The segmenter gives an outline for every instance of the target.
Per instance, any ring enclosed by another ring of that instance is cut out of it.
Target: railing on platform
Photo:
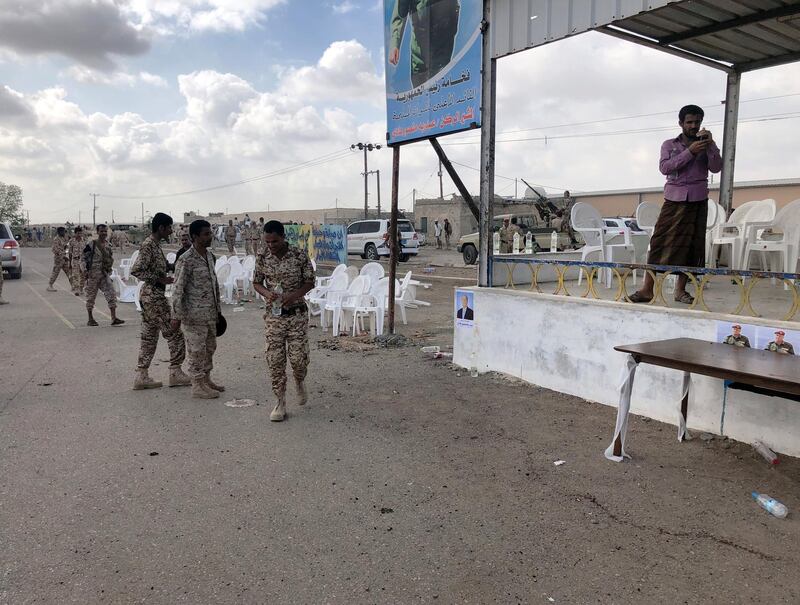
[[[719,311],[735,315],[744,315],[743,311],[753,317],[761,317],[752,305],[752,296],[755,286],[762,280],[784,283],[786,290],[791,292],[791,307],[782,320],[791,321],[800,310],[800,274],[745,270],[733,270],[718,268],[695,268],[676,266],[604,262],[588,262],[564,260],[521,258],[506,257],[491,257],[490,276],[504,267],[507,277],[505,287],[515,289],[514,274],[514,265],[529,265],[531,279],[529,290],[540,293],[546,293],[540,288],[539,275],[543,267],[550,266],[555,273],[555,290],[547,293],[555,295],[575,296],[568,291],[567,271],[574,268],[583,274],[585,281],[584,291],[577,296],[584,298],[602,299],[596,289],[600,270],[610,270],[616,285],[613,301],[633,304],[629,297],[627,283],[637,270],[641,275],[648,274],[654,279],[653,299],[646,305],[670,305],[664,296],[665,286],[670,277],[685,274],[688,280],[694,287],[694,301],[685,308],[713,312],[706,304],[705,292],[713,276],[729,277],[738,287],[739,297],[738,305],[732,310]]]

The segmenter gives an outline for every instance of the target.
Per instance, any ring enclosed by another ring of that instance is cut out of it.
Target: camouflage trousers
[[[70,266],[69,262],[65,257],[60,259],[54,259],[54,263],[49,282],[49,287],[52,287],[56,281],[58,277],[60,272],[63,271],[70,282],[71,282],[70,273]]]
[[[71,279],[72,291],[77,294],[81,294],[83,292],[85,285],[85,273],[82,268],[80,261],[73,261],[71,265]]]
[[[85,291],[86,299],[86,308],[90,313],[94,308],[98,290],[103,292],[108,305],[109,309],[115,309],[117,305],[117,300],[115,291],[110,276],[99,271],[92,271],[86,277]]]
[[[140,303],[142,308],[141,339],[137,368],[142,369],[148,369],[155,355],[160,333],[166,339],[170,353],[170,369],[180,368],[186,358],[186,346],[183,334],[180,329],[174,331],[170,325],[171,316],[169,304],[163,292],[146,285],[142,289],[140,295]]]
[[[194,380],[199,380],[212,371],[213,365],[213,356],[216,349],[216,322],[196,324],[189,324],[183,323],[182,327],[188,360],[187,374]]]
[[[226,239],[226,241],[228,249],[229,254],[235,254],[235,240],[233,239]]]
[[[295,379],[298,383],[306,378],[309,361],[308,325],[308,313],[304,312],[289,316],[280,317],[266,316],[265,321],[266,360],[271,381],[273,391],[279,399],[285,396],[287,380],[286,369],[287,351]]]
[[[246,240],[245,241],[245,251],[246,255],[250,255],[254,254],[253,249],[252,240],[248,239]]]

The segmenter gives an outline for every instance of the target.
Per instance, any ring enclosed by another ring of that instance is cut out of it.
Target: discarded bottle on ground
[[[279,296],[272,303],[271,311],[273,316],[281,316],[282,310],[282,302],[280,296],[283,292],[281,284],[277,283],[273,291]]]
[[[471,377],[475,378],[479,376],[478,370],[476,364],[476,355],[473,351],[470,356],[470,365],[469,372]]]
[[[751,494],[754,500],[764,509],[777,518],[785,518],[789,511],[785,505],[766,494],[760,494],[754,491]]]
[[[754,441],[752,445],[756,452],[758,452],[769,464],[775,465],[779,463],[779,459],[777,455],[768,447],[759,441]]]

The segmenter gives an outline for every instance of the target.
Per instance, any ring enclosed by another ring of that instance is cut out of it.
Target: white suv
[[[13,234],[10,223],[5,222],[0,222],[0,271],[7,270],[11,279],[19,279],[22,274],[22,266],[21,249],[18,242]]]
[[[389,220],[385,219],[378,220],[367,220],[357,221],[349,225],[347,231],[347,252],[351,255],[356,255],[373,261],[390,255],[389,238]],[[410,256],[418,255],[419,239],[411,221],[402,218],[398,223],[398,228],[401,234],[401,252],[399,262],[406,262]]]

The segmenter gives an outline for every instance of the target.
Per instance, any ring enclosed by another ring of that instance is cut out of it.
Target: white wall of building
[[[468,288],[474,292],[474,328],[454,327],[454,363],[464,367],[477,366],[480,372],[495,371],[515,376],[536,385],[615,407],[619,398],[618,387],[626,355],[613,350],[613,346],[682,337],[712,341],[716,340],[716,321],[743,321],[728,315],[668,309],[502,289]],[[800,457],[800,403],[778,397],[771,397],[728,388],[724,435],[745,442],[761,439],[776,451]],[[682,372],[640,363],[635,380],[631,409],[634,413],[676,425],[679,410]],[[723,381],[694,374],[689,405],[688,427],[718,434],[723,402]],[[747,318],[747,323],[798,329],[798,324]],[[628,449],[635,455],[637,434],[632,429],[628,435]],[[607,431],[610,443],[615,425],[610,421]],[[600,456],[607,444],[597,449]]]

